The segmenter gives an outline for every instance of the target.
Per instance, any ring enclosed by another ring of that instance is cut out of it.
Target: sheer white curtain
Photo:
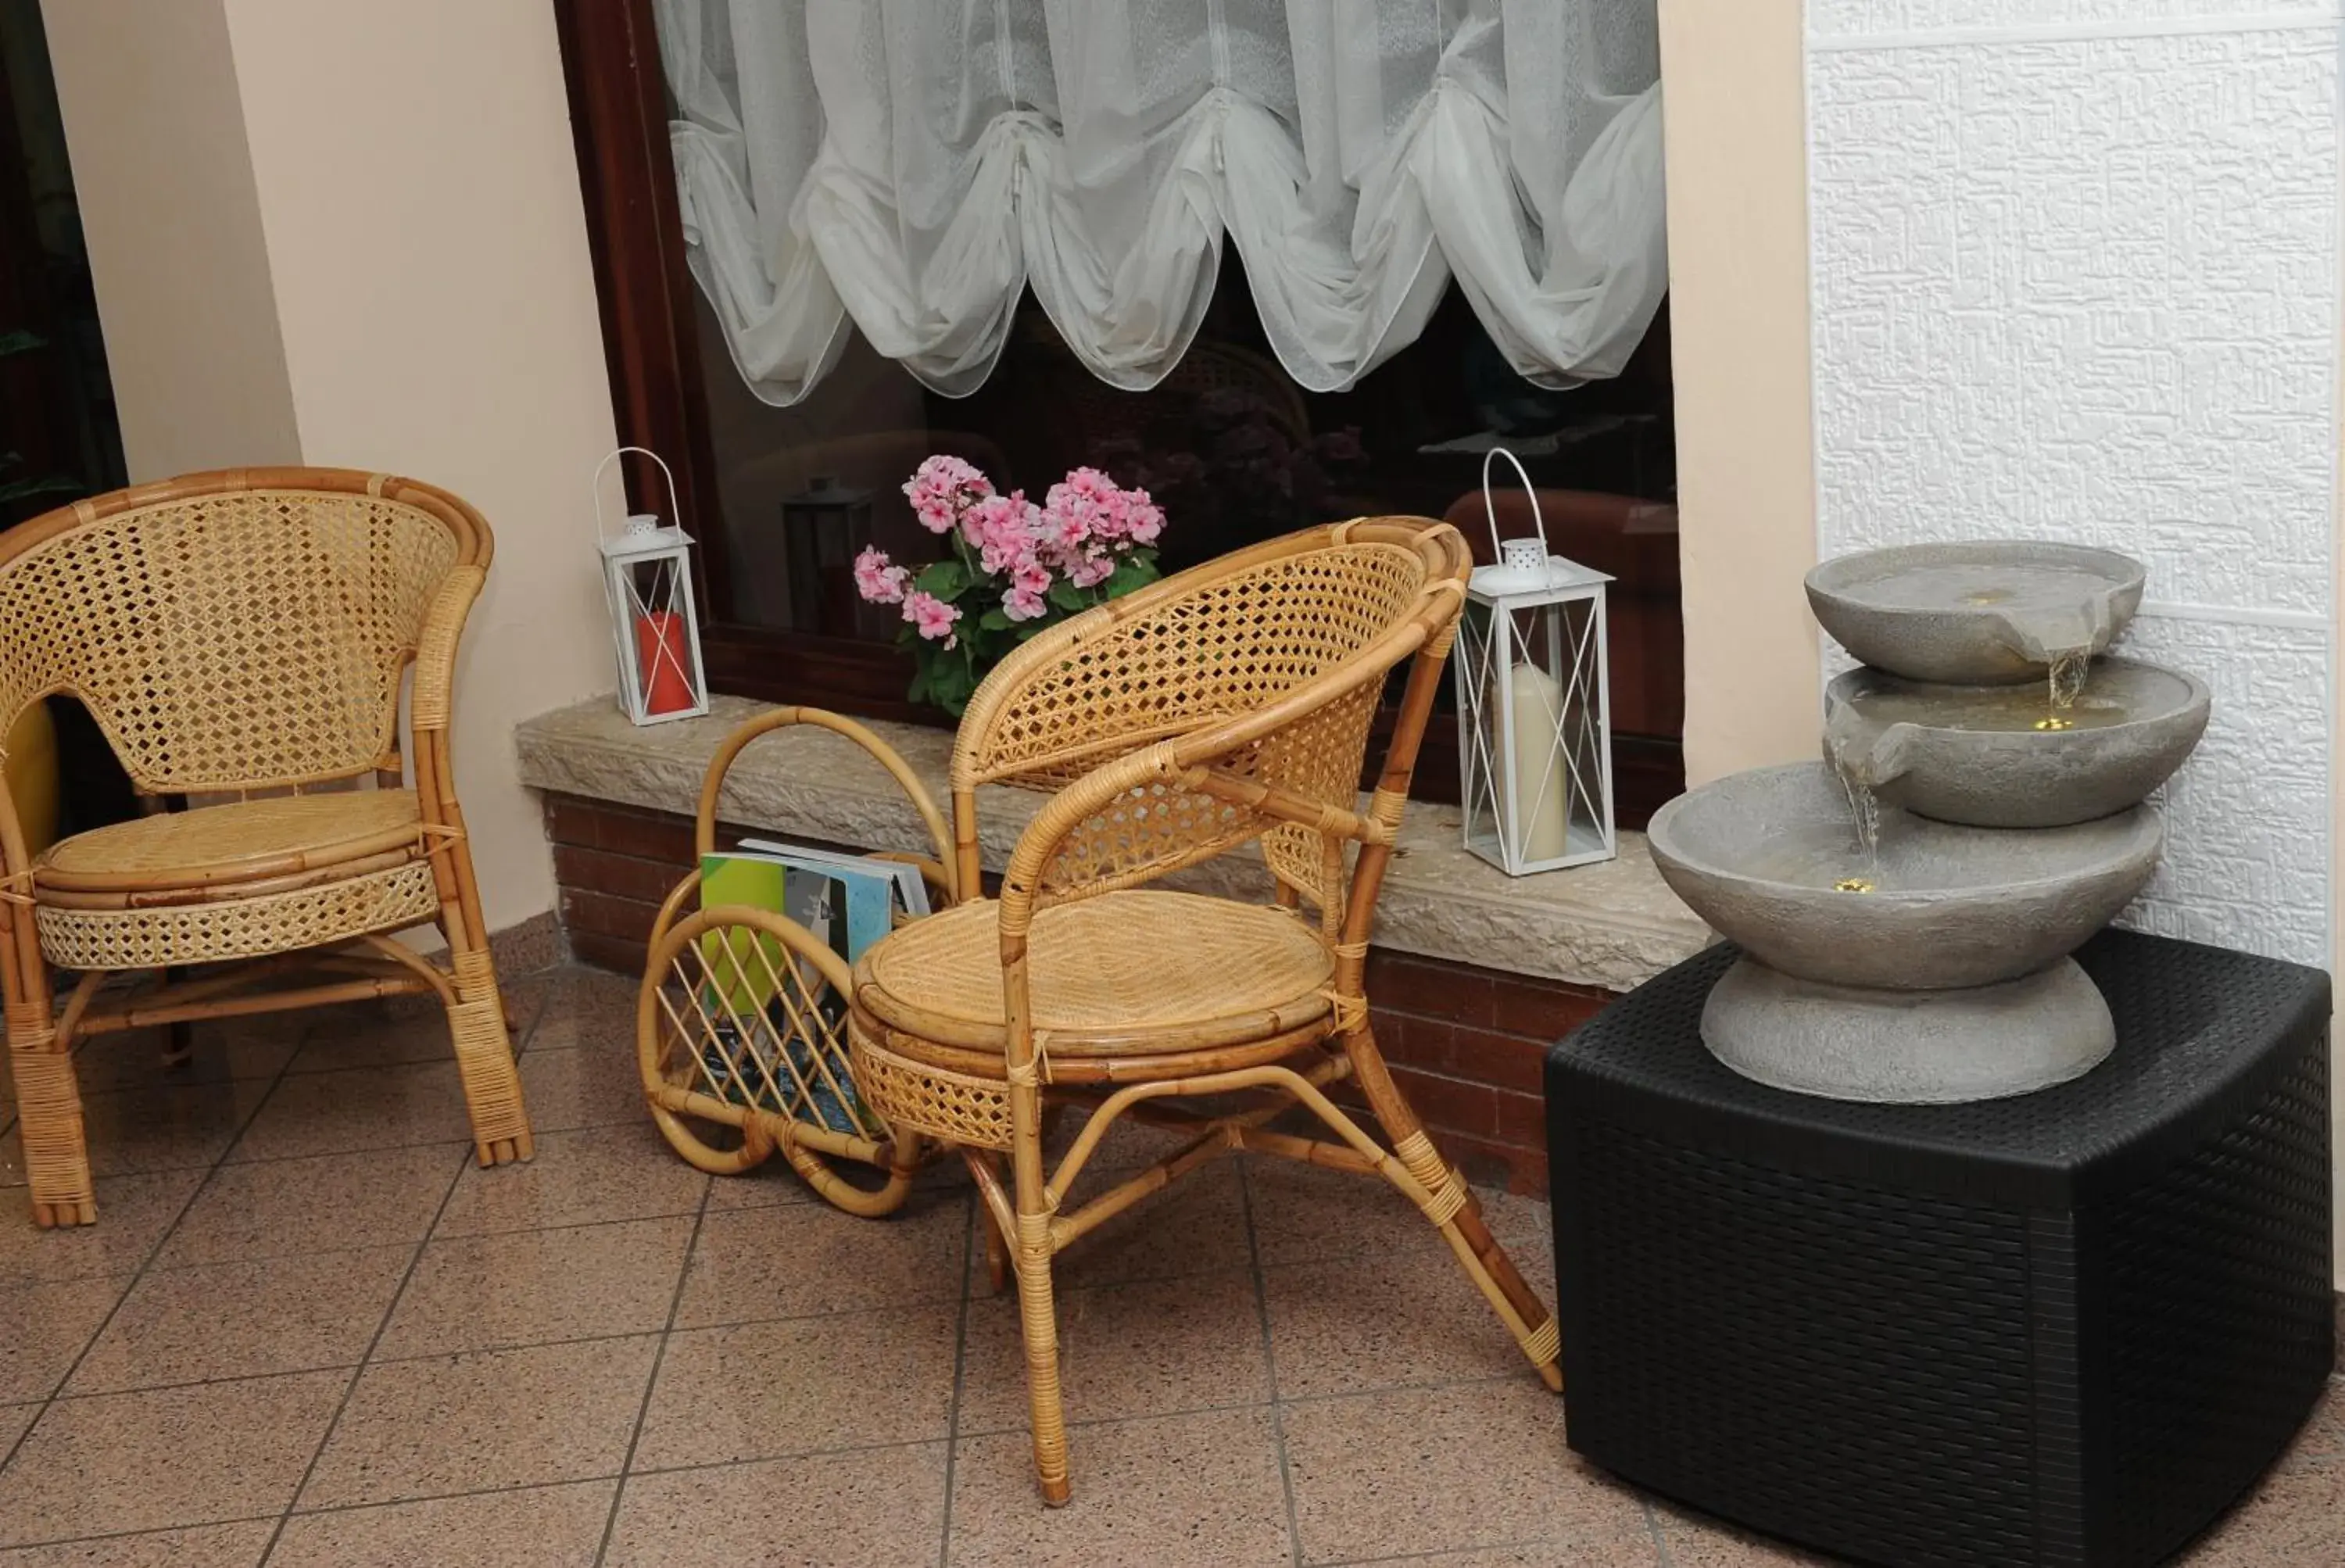
[[[769,403],[796,402],[833,366],[850,327],[937,392],[961,396],[982,383],[1001,351],[1021,290],[1028,285],[1070,346],[1105,382],[1150,388],[1176,364],[1203,318],[1226,234],[1238,247],[1270,342],[1294,380],[1315,392],[1345,389],[1416,337],[1453,275],[1517,372],[1550,387],[1616,373],[1643,334],[1667,286],[1654,0],[659,0],[661,50],[677,107],[672,139],[688,253],[747,383]]]

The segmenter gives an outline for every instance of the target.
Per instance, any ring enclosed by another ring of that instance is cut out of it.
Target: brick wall
[[[1475,1179],[1544,1196],[1547,1172],[1539,1072],[1545,1048],[1610,1000],[1605,992],[1375,948],[1366,972],[1373,1025],[1396,1077],[1444,1148]],[[640,974],[655,910],[693,860],[690,818],[561,795],[547,795],[543,809],[560,887],[560,911],[574,952],[584,962],[615,971]]]

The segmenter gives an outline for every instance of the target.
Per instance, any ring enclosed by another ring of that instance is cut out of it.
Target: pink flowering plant
[[[868,603],[898,606],[904,623],[898,640],[918,660],[910,700],[932,702],[958,718],[984,675],[1010,650],[1056,622],[1157,579],[1155,543],[1165,521],[1145,490],[1120,488],[1106,473],[1087,466],[1072,470],[1036,505],[1020,491],[1000,494],[986,474],[961,459],[939,453],[926,460],[902,488],[921,524],[948,542],[951,555],[917,569],[896,563],[876,546],[862,551],[853,568],[858,592]]]

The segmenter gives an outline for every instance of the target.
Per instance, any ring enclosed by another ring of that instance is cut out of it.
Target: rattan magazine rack
[[[858,1088],[849,1066],[845,1013],[851,990],[848,964],[826,940],[777,911],[740,903],[698,908],[703,858],[718,851],[718,805],[729,769],[753,740],[800,724],[838,733],[871,755],[902,788],[929,833],[933,854],[888,855],[919,868],[936,909],[956,902],[955,868],[944,820],[915,772],[892,748],[859,722],[825,710],[788,706],[736,726],[719,747],[706,770],[695,813],[695,865],[668,895],[655,921],[637,1010],[638,1059],[651,1115],[673,1148],[695,1167],[718,1175],[746,1174],[778,1154],[825,1199],[850,1213],[878,1218],[902,1207],[919,1159],[909,1140],[899,1141]]]

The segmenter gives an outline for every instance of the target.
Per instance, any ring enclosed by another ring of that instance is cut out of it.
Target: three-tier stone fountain
[[[2069,953],[2126,907],[2155,871],[2163,825],[2144,799],[2180,765],[2205,731],[2210,696],[2197,678],[2106,653],[2138,606],[2146,574],[2139,564],[2108,551],[2046,543],[1980,542],[1883,549],[1824,562],[1806,578],[1810,606],[1823,627],[1863,665],[1828,687],[1823,761],[1761,769],[1724,778],[1670,801],[1650,821],[1649,841],[1662,875],[1684,901],[1742,952],[1710,993],[1700,1024],[1705,1045],[1735,1072],[1781,1088],[1846,1100],[1941,1104],[2023,1095],[2089,1072],[2115,1045],[2109,1008]]]

